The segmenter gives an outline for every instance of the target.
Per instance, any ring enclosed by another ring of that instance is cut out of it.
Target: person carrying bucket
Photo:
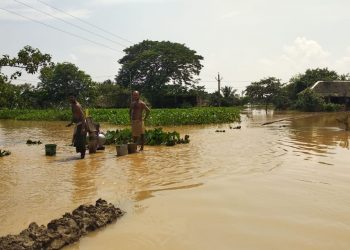
[[[68,127],[74,124],[75,124],[75,127],[73,137],[73,144],[76,148],[76,152],[81,154],[81,158],[82,160],[85,156],[86,146],[86,133],[87,135],[86,123],[84,113],[82,107],[76,99],[76,95],[72,93],[70,94],[69,95],[69,101],[71,105],[72,111],[72,121],[66,126]]]

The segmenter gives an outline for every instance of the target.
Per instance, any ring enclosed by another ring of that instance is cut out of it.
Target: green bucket
[[[45,151],[47,156],[52,156],[56,155],[56,149],[57,145],[55,144],[46,144],[45,147]]]

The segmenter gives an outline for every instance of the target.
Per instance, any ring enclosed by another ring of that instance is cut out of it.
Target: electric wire
[[[135,44],[133,42],[127,39],[113,33],[96,25],[89,22],[73,15],[65,11],[47,3],[43,1],[39,0],[36,0],[39,2],[51,8],[61,12],[80,21],[81,22],[97,29],[115,37],[131,44]]]
[[[95,36],[100,37],[111,42],[123,47],[126,48],[127,46],[123,44],[108,38],[108,37],[103,36],[82,27],[73,23],[67,21],[61,18],[55,16],[51,14],[36,8],[30,5],[17,0],[12,0],[15,2],[32,9],[43,14],[51,17],[67,24],[81,30],[91,34]]]
[[[11,10],[10,10],[0,7],[0,9],[1,9],[14,15],[20,16],[21,17],[27,19],[45,26],[70,35],[78,38],[89,42],[102,47],[107,48],[115,52],[122,53],[122,51],[118,50],[115,49],[107,45],[94,41],[84,37],[71,32],[67,31],[64,30],[48,24],[42,22],[26,16],[22,15]]]

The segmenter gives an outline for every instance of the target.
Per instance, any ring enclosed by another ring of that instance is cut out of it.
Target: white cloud
[[[283,79],[288,79],[291,77],[291,73],[294,74],[305,72],[304,71],[309,68],[324,67],[330,67],[330,53],[314,40],[309,40],[304,37],[297,37],[293,43],[294,44],[283,46],[283,53],[281,56],[274,58],[264,58],[259,60],[259,62],[262,67],[262,69],[266,75],[277,76]]]
[[[89,17],[90,11],[86,9],[77,9],[63,10],[71,15],[60,12],[40,3],[36,1],[29,1],[21,0],[18,2],[7,0],[2,0],[0,3],[0,20],[21,21],[25,20],[32,19],[39,21],[49,20],[53,19],[58,18],[66,20],[73,19],[72,15],[79,18],[85,18]],[[21,2],[27,5],[19,4]]]

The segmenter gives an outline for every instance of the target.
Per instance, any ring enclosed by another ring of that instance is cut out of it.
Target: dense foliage
[[[270,77],[261,80],[257,82],[252,82],[246,89],[246,94],[248,97],[252,102],[261,103],[265,104],[266,110],[268,105],[269,104],[273,103],[273,100],[280,94],[282,87],[280,80],[275,78],[276,77]]]
[[[41,81],[38,85],[38,90],[43,93],[42,99],[41,101],[45,102],[43,106],[57,106],[55,107],[67,106],[67,98],[70,93],[79,93],[80,101],[81,103],[86,104],[94,101],[90,99],[95,96],[93,94],[93,84],[90,76],[73,64],[69,63],[60,63],[47,67],[41,69],[39,78]]]
[[[345,103],[341,104],[327,103],[323,98],[319,96],[309,88],[318,81],[349,80],[350,80],[349,74],[345,75],[340,75],[335,71],[324,68],[323,69],[318,68],[306,70],[304,74],[299,74],[291,78],[289,82],[285,84],[281,84],[279,80],[273,77],[265,78],[257,82],[254,82],[247,86],[245,93],[248,98],[250,103],[257,103],[266,105],[271,104],[280,109],[296,109],[304,111],[335,111],[340,109],[341,105],[345,106]]]
[[[298,94],[298,98],[295,105],[298,110],[307,111],[307,112],[328,111],[339,111],[341,107],[342,106],[338,104],[326,103],[323,98],[315,93],[310,89],[306,89]]]
[[[116,80],[125,87],[139,90],[143,92],[148,100],[154,105],[157,101],[158,97],[166,93],[166,85],[171,83],[179,87],[183,85],[190,85],[196,82],[195,81],[194,77],[199,75],[200,71],[203,66],[201,64],[202,56],[198,55],[196,51],[190,49],[183,44],[175,43],[167,41],[155,41],[145,40],[123,50],[127,54],[117,62],[122,66],[118,73]]]

